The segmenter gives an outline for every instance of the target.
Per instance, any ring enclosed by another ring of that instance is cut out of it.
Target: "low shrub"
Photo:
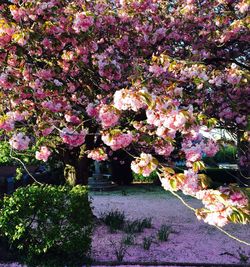
[[[4,197],[0,202],[0,236],[6,237],[10,246],[29,258],[39,257],[49,255],[53,257],[74,258],[85,259],[89,254],[91,245],[92,223],[92,213],[88,197],[88,193],[86,187],[80,186],[73,187],[44,185],[43,186],[31,185],[26,187],[17,189],[12,195]]]

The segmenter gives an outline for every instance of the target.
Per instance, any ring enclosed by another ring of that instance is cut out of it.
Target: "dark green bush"
[[[86,187],[80,186],[73,187],[44,185],[45,186],[31,185],[26,187],[17,189],[12,195],[4,197],[0,202],[0,236],[5,236],[8,240],[10,246],[15,248],[23,255],[27,255],[27,257],[34,257],[44,255],[61,255],[65,258],[70,256],[72,258],[77,257],[82,259],[88,256],[91,245],[92,223],[92,213],[88,197],[88,193]]]

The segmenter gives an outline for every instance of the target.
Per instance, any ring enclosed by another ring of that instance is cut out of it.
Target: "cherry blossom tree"
[[[217,189],[208,189],[207,177],[198,173],[205,167],[201,157],[205,155],[212,157],[220,148],[214,141],[203,138],[201,129],[208,131],[219,124],[237,133],[241,143],[247,140],[247,103],[249,68],[247,64],[249,32],[247,25],[249,21],[247,14],[249,7],[248,1],[215,0],[211,1],[194,0],[166,1],[147,0],[143,1],[65,0],[34,1],[30,0],[1,1],[0,8],[0,79],[1,109],[0,126],[1,132],[12,148],[13,152],[26,149],[30,146],[37,146],[36,158],[43,161],[56,154],[76,174],[75,183],[83,176],[86,182],[89,158],[96,160],[107,160],[116,151],[122,150],[134,158],[131,167],[134,172],[146,176],[156,170],[164,188],[174,193],[178,190],[202,200],[204,208],[196,210],[197,217],[213,225],[222,226],[230,221],[245,223],[249,221],[248,197],[240,188],[231,186]],[[173,162],[177,157],[185,158],[187,170],[181,173],[175,173]],[[246,166],[248,158],[246,149],[242,149],[241,164]]]

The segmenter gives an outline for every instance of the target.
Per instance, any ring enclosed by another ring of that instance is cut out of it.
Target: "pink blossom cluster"
[[[89,103],[86,108],[86,113],[87,111],[88,116],[96,118],[98,116],[99,112],[99,107],[94,105],[93,103]]]
[[[15,126],[15,122],[18,121],[20,121],[19,122],[24,120],[29,116],[29,112],[27,111],[20,112],[18,111],[9,111],[11,112],[7,112],[5,116],[0,117],[0,129],[2,129],[8,132],[14,130]]]
[[[164,98],[155,97],[154,95],[151,95],[151,99],[152,98],[155,105],[154,109],[150,108],[146,109],[147,123],[156,127],[156,135],[164,139],[168,137],[174,138],[177,131],[185,131],[185,126],[187,122],[191,123],[193,119],[193,109],[190,105],[186,110],[178,108],[180,102],[171,100],[164,101]]]
[[[108,159],[108,155],[105,152],[103,148],[98,148],[94,149],[90,151],[88,151],[88,158],[90,158],[96,161],[105,161]]]
[[[68,109],[69,111],[70,107],[65,101],[58,100],[54,100],[56,101],[45,101],[42,103],[42,107],[47,109],[51,111],[52,112],[60,112]]]
[[[248,205],[249,201],[246,195],[241,191],[232,189],[228,187],[220,187],[219,189],[221,193],[222,193],[228,197],[228,200],[227,200],[229,204],[235,207],[239,207],[240,208],[244,207]]]
[[[0,129],[2,129],[8,132],[10,132],[10,131],[14,130],[15,126],[15,124],[13,120],[9,117],[0,117]]]
[[[206,222],[212,225],[216,225],[221,227],[225,225],[230,221],[230,217],[234,211],[234,207],[241,208],[247,208],[249,201],[248,199],[242,192],[233,190],[229,188],[221,188],[218,190],[214,190],[210,189],[197,192],[196,197],[201,200],[205,207],[197,210],[197,215],[198,219],[202,219]]]
[[[111,81],[118,81],[120,80],[122,76],[121,71],[121,66],[118,61],[114,59],[112,60],[109,59],[109,55],[105,53],[98,56],[98,62],[99,74],[103,77]]]
[[[6,114],[9,118],[15,122],[16,121],[23,121],[29,116],[29,112],[27,111],[25,111],[21,112],[17,110],[18,111],[11,111],[6,113]]]
[[[119,110],[130,110],[137,111],[145,107],[145,102],[141,93],[143,93],[143,91],[140,91],[138,92],[127,89],[120,89],[122,90],[117,90],[114,94],[113,99],[114,103],[114,107],[118,109]]]
[[[66,121],[71,123],[75,125],[77,125],[81,123],[81,121],[79,117],[75,115],[68,114],[64,114],[66,115],[64,116]]]
[[[243,0],[239,2],[236,6],[236,7],[241,13],[245,13],[249,10],[250,6],[249,2],[245,1],[247,0]]]
[[[167,143],[162,140],[157,141],[154,145],[154,149],[157,154],[160,155],[167,157],[173,152],[174,148],[174,147],[171,143]]]
[[[99,108],[99,113],[98,117],[101,122],[102,127],[105,129],[115,126],[118,122],[120,117],[119,111],[115,108],[108,105],[102,105],[100,109]]]
[[[94,23],[94,18],[90,15],[86,14],[86,12],[80,12],[82,13],[77,13],[73,22],[73,28],[76,33],[84,32],[88,31],[88,30]]]
[[[9,142],[12,148],[16,149],[17,150],[24,150],[28,149],[30,141],[30,138],[23,133],[21,132],[15,134],[10,138]]]
[[[48,148],[47,146],[41,146],[40,149],[40,151],[36,151],[35,156],[37,160],[41,160],[45,162],[47,161],[51,154],[51,152]]]
[[[124,148],[128,146],[132,143],[133,139],[133,135],[130,133],[123,133],[120,131],[114,133],[104,132],[102,135],[102,141],[114,151],[118,150],[119,149]]]
[[[205,190],[197,193],[196,196],[199,199],[201,199],[203,204],[204,204],[205,208],[198,210],[197,211],[197,217],[198,219],[202,219],[207,223],[211,224],[212,225],[216,225],[221,227],[227,224],[228,222],[228,215],[229,217],[232,213],[232,209],[231,208],[226,206],[220,199],[222,194],[220,191],[216,190]]]
[[[53,132],[54,128],[53,125],[52,127],[48,127],[42,130],[41,134],[43,135],[41,136],[47,136],[51,134]]]
[[[184,194],[191,195],[193,195],[194,196],[199,189],[200,191],[199,181],[197,173],[190,169],[188,170],[184,170],[185,180],[184,184],[182,186],[181,190],[182,190]]]
[[[185,154],[185,155],[187,162],[187,166],[192,166],[192,163],[201,160],[204,155],[211,157],[215,155],[218,152],[219,148],[218,144],[216,144],[216,142],[211,139],[210,139],[206,141],[204,139],[195,141],[194,140],[192,141],[188,139],[185,139],[182,145],[182,150]]]
[[[164,177],[161,180],[162,185],[165,190],[175,191],[180,190],[185,194],[195,196],[196,194],[200,189],[198,175],[193,170],[189,169],[190,170],[185,170],[183,174],[170,174],[167,168],[162,168]]]
[[[63,128],[60,133],[60,137],[61,137],[63,142],[70,145],[70,146],[75,147],[82,145],[85,141],[85,137],[86,137],[88,131],[85,129],[83,129],[80,133],[72,129],[68,128]]]
[[[158,165],[158,162],[151,154],[141,153],[139,158],[136,158],[136,160],[132,161],[131,166],[132,171],[138,174],[141,174],[146,177],[150,175],[156,169]]]

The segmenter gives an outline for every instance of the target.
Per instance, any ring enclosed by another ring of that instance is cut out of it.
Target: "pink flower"
[[[51,151],[47,148],[49,147],[43,146],[40,149],[40,151],[36,151],[36,152],[35,156],[37,160],[41,160],[45,162],[46,162],[51,154]]]
[[[247,2],[242,1],[241,2],[236,5],[236,6],[242,14],[243,13],[244,13],[248,11],[249,7],[249,3],[246,1]]]
[[[0,120],[0,129],[2,129],[8,132],[13,130],[15,126],[15,124],[13,120],[11,118],[7,117],[1,117]]]
[[[187,179],[185,179],[181,189],[182,190],[184,194],[193,195],[193,197],[200,188],[199,187],[198,181],[198,177],[197,173],[196,173],[192,170],[186,170],[185,169],[184,174],[186,178]]]
[[[27,112],[22,112],[22,113],[18,111],[14,111],[12,112],[7,112],[7,114],[6,115],[10,117],[13,121],[21,121],[25,120],[25,118],[30,114],[26,111]]]
[[[15,133],[9,141],[10,144],[12,148],[19,150],[24,150],[28,149],[29,144],[30,140],[30,138],[26,136],[22,133],[17,133],[16,135]]]
[[[90,158],[97,161],[106,161],[108,159],[108,155],[105,152],[103,148],[97,148],[95,149],[94,149],[88,152],[88,158]]]
[[[212,157],[219,151],[219,147],[218,144],[216,144],[213,140],[209,140],[208,142],[204,144],[203,148],[203,152],[207,155],[205,156]]]
[[[249,201],[248,202],[248,198],[241,192],[234,192],[230,197],[230,202],[231,202],[233,206],[242,207],[247,206]]]
[[[94,23],[94,18],[91,16],[86,14],[86,12],[76,13],[75,18],[73,24],[73,29],[74,29],[76,33],[84,32],[88,31],[88,30]]]
[[[46,129],[42,130],[42,135],[44,136],[48,136],[54,129],[54,127],[50,127],[48,128],[44,128]]]
[[[99,66],[99,72],[100,76],[104,77],[111,81],[118,81],[122,78],[121,73],[121,66],[116,60],[108,61],[105,56],[104,58],[103,56],[99,57],[98,68]]]
[[[118,110],[107,105],[104,105],[100,108],[99,113],[99,118],[101,122],[102,126],[104,129],[115,126],[119,120],[120,117],[118,113]]]
[[[130,110],[137,111],[140,109],[145,107],[145,104],[142,95],[143,91],[135,92],[131,90],[126,89],[122,89],[115,92],[113,97],[114,101],[114,107],[118,109],[119,110]]]
[[[74,124],[80,124],[81,120],[79,119],[80,118],[74,115],[65,114],[65,116],[64,116],[66,121],[71,123]]]
[[[235,120],[237,124],[241,124],[245,126],[246,124],[247,126],[247,120],[245,115],[241,115],[243,116],[237,116]]]
[[[229,221],[227,217],[228,217],[229,213],[228,215],[227,212],[209,212],[211,213],[207,213],[205,219],[204,217],[204,222],[205,222],[211,225],[215,225],[221,227],[225,226]],[[228,211],[230,211],[229,209]]]
[[[68,128],[64,128],[60,133],[60,137],[61,137],[64,143],[68,144],[73,147],[76,147],[81,145],[85,142],[85,138],[88,130],[84,129],[79,133],[75,131],[72,129]]]
[[[93,103],[89,103],[86,108],[86,113],[87,111],[88,116],[93,117],[97,117],[98,115],[98,108],[95,107]]]
[[[156,153],[163,156],[169,156],[172,152],[174,150],[174,146],[173,148],[172,144],[168,143],[166,144],[158,143],[160,144],[156,144],[154,148]]]
[[[201,159],[202,157],[202,152],[199,147],[192,147],[188,149],[186,149],[184,150],[186,158],[186,160],[190,162],[194,162]]]
[[[133,171],[138,174],[141,174],[146,177],[147,176],[148,176],[157,168],[158,164],[158,162],[151,154],[141,153],[140,157],[138,158],[134,161],[132,161],[131,166],[132,171]]]
[[[124,148],[130,145],[133,140],[133,137],[131,133],[125,133],[119,132],[114,134],[106,133],[102,134],[102,140],[106,145],[110,146],[113,151],[115,151],[119,149]]]
[[[165,118],[163,126],[169,129],[178,130],[179,130],[184,127],[187,120],[183,113],[178,112],[179,111],[173,111],[168,114]]]
[[[163,67],[156,65],[158,64],[155,64],[149,67],[149,71],[155,75],[157,77],[164,73],[166,70],[167,69],[161,68]]]

